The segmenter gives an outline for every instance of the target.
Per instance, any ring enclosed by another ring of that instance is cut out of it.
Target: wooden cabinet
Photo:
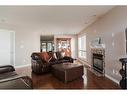
[[[56,38],[56,44],[57,42],[56,49],[56,50],[62,52],[64,56],[70,56],[71,58],[71,38]]]

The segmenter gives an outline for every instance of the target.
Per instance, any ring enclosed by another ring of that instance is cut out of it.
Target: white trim
[[[79,58],[77,59],[82,63],[83,63],[88,66],[91,67],[91,65],[87,63],[89,62],[87,60],[83,60]]]
[[[27,64],[27,65],[15,66],[16,70],[18,68],[28,67],[26,66],[31,66],[31,64]]]
[[[15,31],[7,29],[1,29],[0,27],[0,32],[5,32],[9,33],[10,37],[10,51],[8,52],[10,55],[10,59],[9,57],[10,61],[9,64],[13,66],[15,66]],[[5,63],[5,65],[6,65],[6,64]]]
[[[106,77],[118,84],[119,84],[119,81],[110,76],[106,74],[105,75]]]
[[[15,31],[9,31],[13,33],[13,56],[12,54],[13,58],[13,63],[14,61],[13,66],[15,66],[15,40],[16,42],[15,37]]]
[[[116,83],[119,84],[119,81],[115,79],[107,74],[105,74],[106,77]],[[90,67],[92,66],[88,64],[87,65],[88,61],[82,60],[79,58],[78,59],[79,61],[83,63],[86,63],[84,64]]]

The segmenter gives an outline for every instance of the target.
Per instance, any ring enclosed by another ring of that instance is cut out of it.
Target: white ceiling
[[[114,7],[115,6],[0,6],[0,24],[8,25],[13,26],[19,27],[25,29],[30,29],[34,31],[40,31],[45,33],[46,34],[76,34],[80,32],[81,30],[85,28],[89,25],[95,21],[101,16],[103,15]]]

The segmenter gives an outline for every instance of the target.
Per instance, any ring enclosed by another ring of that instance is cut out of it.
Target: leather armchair
[[[15,68],[13,66],[9,65],[4,65],[6,66],[0,66],[0,89],[32,89],[33,87],[32,81],[31,78],[30,78],[27,76],[20,76],[15,72]]]
[[[16,70],[15,69],[13,66],[9,65],[4,65],[6,66],[0,66],[0,74],[8,72],[12,72]]]

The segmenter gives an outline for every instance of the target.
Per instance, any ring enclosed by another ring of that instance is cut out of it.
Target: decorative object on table
[[[105,44],[103,43],[102,42],[102,38],[100,37],[98,37],[94,39],[90,42],[90,48],[105,48]]]

